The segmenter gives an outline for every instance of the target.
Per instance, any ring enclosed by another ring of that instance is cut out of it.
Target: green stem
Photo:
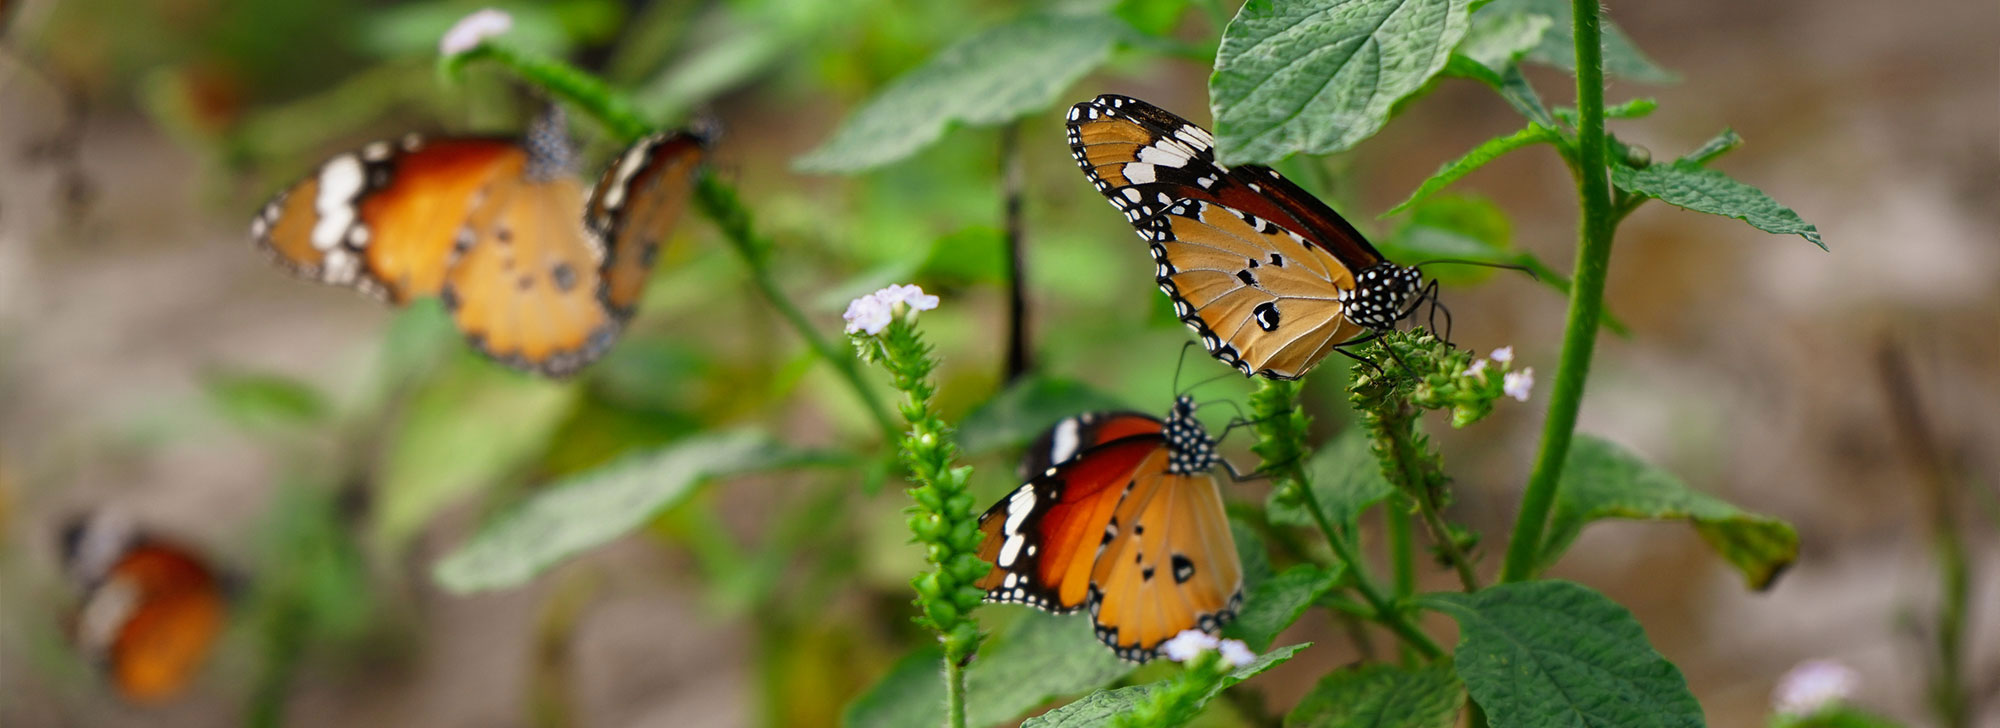
[[[1432,640],[1407,619],[1407,613],[1386,597],[1375,583],[1363,561],[1359,558],[1354,549],[1326,518],[1314,494],[1302,478],[1295,481],[1304,504],[1325,536],[1336,555],[1350,570],[1355,588],[1374,611],[1373,617],[1427,658],[1435,658],[1443,655],[1443,650]]]
[[[887,441],[894,442],[901,433],[862,377],[855,359],[821,336],[811,320],[786,296],[773,279],[769,262],[770,242],[755,231],[749,216],[735,190],[709,173],[703,171],[698,178],[695,197],[699,209],[714,223],[745,263],[758,290],[820,357],[834,367],[864,405]]]
[[[1459,546],[1437,508],[1427,499],[1419,498],[1418,503],[1419,513],[1425,522],[1429,533],[1457,574],[1463,588],[1467,592],[1474,592],[1482,588],[1476,572],[1470,559]]]
[[[1398,600],[1407,600],[1415,594],[1415,550],[1410,521],[1407,513],[1393,502],[1397,499],[1393,499],[1383,510],[1387,528],[1389,547],[1391,551],[1394,587]]]
[[[1501,574],[1502,583],[1531,578],[1537,571],[1544,531],[1570,445],[1588,375],[1601,316],[1612,234],[1612,207],[1605,153],[1602,47],[1599,0],[1572,0],[1579,123],[1576,141],[1577,174],[1582,210],[1577,251],[1562,353],[1551,395],[1542,440],[1522,501]]]
[[[463,66],[478,60],[490,59],[505,65],[517,75],[546,92],[585,111],[622,140],[629,143],[655,131],[656,126],[644,119],[624,95],[615,91],[595,76],[562,62],[488,42],[462,53],[441,58],[441,68],[446,76],[455,76]]]
[[[966,686],[965,669],[953,655],[947,655],[944,661],[947,692],[947,726],[954,728],[965,728],[967,721],[965,708],[966,700]]]

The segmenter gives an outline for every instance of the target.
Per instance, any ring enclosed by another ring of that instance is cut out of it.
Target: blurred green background
[[[246,224],[263,199],[333,152],[401,132],[514,132],[535,105],[490,66],[447,85],[434,68],[437,36],[480,2],[8,0],[0,6],[0,666],[0,725],[219,725],[270,711],[290,726],[822,725],[926,636],[910,625],[907,580],[921,562],[901,523],[902,496],[864,461],[732,478],[705,487],[640,531],[509,590],[454,596],[432,582],[430,568],[490,518],[564,476],[703,432],[758,426],[793,448],[872,458],[883,446],[857,402],[768,307],[708,222],[690,214],[664,253],[634,326],[606,358],[566,385],[524,378],[471,355],[434,305],[394,312],[351,292],[290,279],[250,248]],[[1718,219],[1650,205],[1620,230],[1608,301],[1631,335],[1604,339],[1581,428],[1626,444],[1706,491],[1798,525],[1803,558],[1769,593],[1751,593],[1682,526],[1592,528],[1553,575],[1593,584],[1632,609],[1720,727],[1761,723],[1773,680],[1800,659],[1838,657],[1863,674],[1857,703],[1920,722],[1925,642],[1915,619],[1934,600],[1920,472],[1893,436],[1878,351],[1906,359],[1946,465],[1973,486],[1964,510],[1978,562],[1970,647],[1979,693],[2000,694],[2000,553],[1993,488],[2000,476],[2000,124],[1992,46],[2000,18],[1982,4],[1614,2],[1610,14],[1678,83],[1614,82],[1609,98],[1658,97],[1662,111],[1613,130],[1666,156],[1732,126],[1750,142],[1719,165],[1795,207],[1825,233],[1831,255]],[[924,326],[944,357],[942,405],[954,417],[972,411],[1002,387],[1005,320],[1001,129],[959,127],[909,159],[854,177],[801,175],[791,161],[822,143],[854,106],[952,41],[1030,9],[1026,4],[840,0],[568,0],[511,4],[514,43],[568,58],[632,92],[646,114],[667,124],[710,115],[726,129],[714,161],[778,243],[778,282],[833,336],[846,300],[890,282],[914,281],[945,299]],[[1077,172],[1063,141],[1061,107],[1103,92],[1130,93],[1205,123],[1207,64],[1127,48],[1019,128],[1030,319],[1037,368],[1144,411],[1164,410],[1184,333],[1151,285],[1152,263]],[[122,706],[70,648],[61,626],[77,595],[59,576],[55,534],[67,516],[108,505],[134,513],[148,529],[199,547],[248,585],[221,646],[189,696],[159,709]],[[1446,81],[1354,152],[1285,168],[1381,240],[1467,234],[1563,264],[1573,243],[1574,199],[1561,163],[1543,149],[1501,158],[1413,217],[1375,220],[1445,161],[1519,122],[1473,83]],[[1496,539],[1506,528],[1539,431],[1540,398],[1463,432],[1432,423],[1460,492],[1453,516]],[[1481,350],[1512,344],[1524,364],[1553,372],[1563,300],[1523,277],[1483,274],[1447,279],[1458,344]],[[1358,657],[1337,627],[1315,612],[1292,631],[1321,645],[1252,684],[1275,705],[1290,705],[1324,672]],[[1157,37],[1201,45],[1217,32],[1200,6],[1170,1],[1120,3],[1118,16]],[[1327,434],[1348,419],[1335,364],[1307,392]],[[1003,493],[1013,472],[1005,447],[975,457],[982,498]],[[1569,98],[1567,75],[1539,68],[1530,75],[1553,103]],[[579,120],[588,159],[601,162],[613,146]],[[1202,389],[1205,401],[1247,391],[1234,378]],[[998,625],[1022,610],[991,606],[981,618]],[[1230,498],[1262,503],[1266,485],[1251,484]]]

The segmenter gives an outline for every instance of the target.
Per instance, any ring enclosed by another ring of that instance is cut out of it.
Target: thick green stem
[[[944,662],[947,694],[947,725],[951,728],[965,728],[967,721],[965,708],[966,700],[966,686],[965,669],[953,655],[947,655]]]
[[[1304,504],[1325,536],[1336,555],[1349,569],[1356,590],[1374,611],[1373,617],[1427,658],[1435,658],[1443,655],[1443,650],[1432,640],[1408,620],[1408,614],[1383,593],[1375,583],[1366,566],[1346,539],[1326,518],[1310,488],[1301,479],[1295,481]]]
[[[1576,140],[1577,175],[1582,210],[1577,251],[1562,353],[1551,395],[1543,435],[1507,550],[1500,581],[1511,582],[1533,577],[1538,568],[1544,531],[1570,445],[1592,359],[1600,320],[1613,228],[1613,211],[1605,155],[1602,49],[1599,0],[1572,0],[1579,124]]]
[[[1399,599],[1409,599],[1415,592],[1414,542],[1410,520],[1406,512],[1394,504],[1392,499],[1392,504],[1384,508],[1384,512],[1392,561],[1392,573],[1395,592]]]
[[[1419,499],[1418,504],[1420,513],[1434,542],[1438,545],[1444,557],[1455,570],[1464,590],[1468,592],[1476,591],[1481,588],[1480,581],[1469,557],[1460,547],[1456,539],[1436,507],[1426,499]]]

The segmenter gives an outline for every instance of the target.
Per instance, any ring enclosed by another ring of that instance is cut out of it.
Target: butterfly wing
[[[332,284],[351,286],[398,303],[438,292],[462,245],[458,235],[469,215],[484,204],[496,182],[518,178],[528,157],[512,140],[468,138],[427,140],[413,135],[397,143],[382,141],[331,158],[310,175],[269,201],[251,225],[258,246],[295,274]]]
[[[649,136],[626,149],[603,174],[591,195],[586,214],[587,225],[608,245],[604,264],[602,298],[621,319],[631,316],[648,278],[660,244],[664,243],[685,207],[690,193],[696,168],[702,160],[707,142],[703,137],[685,132]]]
[[[1025,481],[1048,470],[1052,466],[1066,462],[1080,453],[1109,442],[1135,435],[1160,433],[1163,425],[1159,419],[1138,412],[1087,412],[1063,419],[1043,432],[1027,449],[1019,466],[1019,477]]]
[[[1117,511],[1116,522],[1130,524],[1111,539],[1092,570],[1090,606],[1100,639],[1124,659],[1143,662],[1154,656],[1162,643],[1185,630],[1198,629],[1213,634],[1234,618],[1242,598],[1242,571],[1217,480],[1211,474],[1176,475],[1158,471],[1138,481]]]
[[[1115,532],[1114,512],[1138,473],[1164,472],[1168,455],[1163,436],[1156,433],[1131,436],[1095,447],[1031,479],[985,512],[978,521],[984,537],[979,546],[979,557],[994,567],[975,584],[986,591],[986,601],[1025,604],[1060,614],[1082,608],[1090,595],[1090,574],[1099,553]]]
[[[496,183],[457,234],[471,241],[449,272],[440,294],[458,327],[485,355],[508,365],[554,377],[566,377],[602,355],[616,339],[621,323],[599,297],[603,243],[576,215],[584,203],[581,184],[567,175],[539,181],[520,177]]]
[[[104,665],[114,685],[126,699],[144,703],[160,702],[179,695],[204,662],[222,628],[227,606],[217,577],[202,561],[180,548],[157,542],[141,542],[128,551],[86,598],[77,620],[79,646]]]

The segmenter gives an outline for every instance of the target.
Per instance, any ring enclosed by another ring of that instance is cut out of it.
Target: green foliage
[[[453,592],[466,593],[518,586],[572,555],[623,536],[645,525],[658,514],[687,499],[704,479],[800,463],[805,457],[780,446],[766,435],[748,430],[694,436],[657,450],[627,458],[552,485],[483,529],[474,539],[438,562],[433,572],[438,583]]]
[[[1698,727],[1704,725],[1702,712],[1680,672],[1648,643],[1642,628],[1626,609],[1586,586],[1555,580],[1504,584],[1469,594],[1438,594],[1425,596],[1422,603],[1457,620],[1461,637],[1455,656],[1456,672],[1495,728],[1558,726],[1622,726],[1634,728]]]
[[[1309,0],[1294,2],[1248,0],[1225,32],[1209,84],[1220,157],[1224,163],[1272,163],[1296,153],[1323,154],[1346,150],[1379,130],[1398,101],[1419,90],[1440,71],[1470,25],[1465,0]]]
[[[1517,64],[1526,53],[1538,47],[1554,22],[1550,16],[1533,12],[1504,10],[1499,12],[1483,11],[1473,13],[1469,30],[1455,53],[1484,67],[1498,76]]]
[[[987,726],[1005,722],[1056,697],[1097,689],[1132,672],[1134,665],[1120,660],[1096,639],[1087,615],[1053,615],[1031,610],[994,637],[967,671],[967,725]],[[889,675],[850,705],[842,721],[848,726],[875,728],[936,728],[945,718],[945,687],[938,679],[939,651],[927,647],[899,662]]]
[[[1439,190],[1507,152],[1541,143],[1559,143],[1562,136],[1555,130],[1532,121],[1528,126],[1513,134],[1488,140],[1461,157],[1442,165],[1438,171],[1425,181],[1405,200],[1381,215],[1386,217],[1406,211],[1426,199]]]
[[[1246,577],[1247,594],[1235,621],[1225,627],[1224,636],[1242,640],[1254,651],[1266,650],[1279,634],[1299,619],[1306,610],[1340,583],[1343,572],[1341,566],[1323,567],[1311,564],[1301,564],[1251,585]],[[1239,542],[1239,547],[1258,545]]]
[[[1455,725],[1458,712],[1464,701],[1464,692],[1447,658],[1414,668],[1387,664],[1370,664],[1338,670],[1322,678],[1284,719],[1285,728],[1448,728]]]
[[[1571,3],[1567,0],[1494,0],[1475,15],[1499,16],[1521,14],[1536,14],[1551,18],[1552,22],[1537,44],[1526,56],[1530,60],[1575,73],[1575,40],[1572,30]],[[1609,19],[1602,22],[1604,47],[1604,72],[1635,81],[1651,83],[1668,83],[1677,80],[1676,75],[1659,67],[1643,53]]]
[[[953,122],[990,127],[1050,108],[1064,90],[1109,58],[1113,46],[1132,31],[1116,19],[1096,15],[1032,14],[967,37],[939,53],[923,66],[901,77],[848,117],[830,139],[795,162],[802,171],[852,173],[904,159],[940,138]]]
[[[1115,397],[1076,380],[1031,374],[1017,381],[967,414],[960,424],[960,441],[967,454],[981,454],[1005,448],[1023,446],[1061,419],[1084,412],[1125,409]]]
[[[202,376],[202,385],[210,403],[222,417],[238,427],[254,432],[279,427],[301,427],[324,423],[332,409],[319,391],[307,383],[283,375],[222,370],[210,372]]]
[[[1649,520],[1684,520],[1694,527],[1706,543],[1740,572],[1751,589],[1764,589],[1799,556],[1797,531],[1783,521],[1743,511],[1730,504],[1694,490],[1669,473],[1647,463],[1613,443],[1592,437],[1578,436],[1571,448],[1543,550],[1543,567],[1554,563],[1589,522],[1610,518]]]
[[[1314,498],[1327,520],[1346,533],[1353,533],[1363,512],[1395,493],[1370,454],[1370,441],[1358,428],[1343,432],[1313,455],[1307,469]],[[1297,499],[1284,496],[1283,490],[1273,490],[1267,505],[1268,518],[1274,524],[1309,527],[1316,522]]]
[[[1103,726],[1120,716],[1125,716],[1152,704],[1161,691],[1180,687],[1171,680],[1095,692],[1079,700],[1023,722],[1021,728],[1079,728]],[[1216,681],[1202,684],[1203,691],[1194,696],[1197,710],[1220,691],[1264,672],[1288,660],[1299,651],[1309,647],[1309,643],[1278,648],[1259,656],[1249,664],[1221,675]]]
[[[1612,181],[1618,188],[1634,194],[1647,196],[1689,210],[1739,219],[1763,231],[1775,234],[1796,234],[1824,250],[1826,246],[1815,226],[1805,222],[1797,213],[1773,200],[1760,190],[1729,177],[1722,172],[1704,167],[1691,160],[1681,160],[1667,164],[1654,164],[1638,170],[1622,164],[1611,166]]]
[[[1768,728],[1903,728],[1904,724],[1845,705],[1835,704],[1806,715],[1777,714],[1773,716],[1768,724]]]

